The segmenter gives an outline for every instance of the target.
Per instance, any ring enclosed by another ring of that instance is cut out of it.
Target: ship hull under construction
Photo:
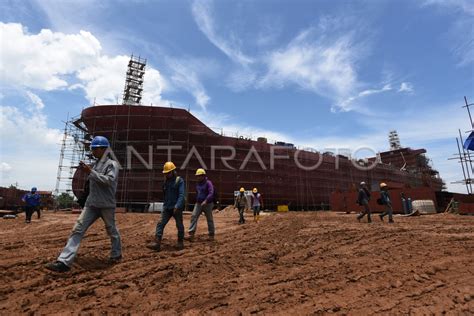
[[[255,187],[263,194],[266,208],[275,209],[279,205],[288,205],[291,210],[316,210],[328,206],[331,192],[354,190],[361,181],[367,182],[372,187],[383,181],[399,187],[428,187],[434,191],[441,191],[442,181],[434,170],[429,167],[424,160],[424,150],[412,150],[407,148],[381,154],[383,163],[378,163],[372,158],[364,166],[346,157],[310,151],[301,151],[287,144],[280,145],[270,144],[263,137],[257,141],[240,137],[227,137],[215,132],[200,121],[189,112],[181,109],[146,106],[107,105],[90,107],[83,110],[80,118],[73,123],[84,131],[86,142],[92,136],[101,135],[109,138],[114,156],[121,166],[117,191],[117,202],[119,206],[135,209],[142,209],[150,203],[162,201],[163,163],[171,159],[177,166],[179,175],[186,180],[188,202],[193,203],[195,196],[195,169],[204,167],[217,190],[217,196],[221,205],[233,204],[234,191],[242,187],[249,190]],[[73,178],[73,190],[76,196],[80,196],[84,181],[84,176],[78,168]],[[368,166],[375,163],[373,169]]]

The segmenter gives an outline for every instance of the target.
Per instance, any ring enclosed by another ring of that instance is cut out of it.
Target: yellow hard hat
[[[196,170],[196,174],[195,174],[196,176],[201,175],[206,175],[206,171],[204,169],[200,168]]]
[[[253,188],[252,192],[255,193],[257,193],[258,192],[257,188]]]
[[[168,173],[176,169],[176,167],[174,163],[170,161],[164,164],[163,171],[164,174]]]
[[[242,186],[239,191],[241,192],[245,192],[245,190]]]
[[[382,182],[381,184],[380,182],[380,187],[382,188],[387,186],[387,184]]]

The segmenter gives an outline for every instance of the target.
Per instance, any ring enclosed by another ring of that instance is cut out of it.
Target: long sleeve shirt
[[[238,194],[235,200],[234,206],[239,208],[242,207],[248,207],[248,201],[246,196],[244,195],[246,194]]]
[[[119,168],[117,162],[107,157],[99,160],[93,165],[91,172],[88,177],[89,183],[89,193],[85,205],[86,207],[107,208],[116,208],[116,192],[118,180]]]
[[[197,197],[196,199],[197,203],[201,203],[205,201],[208,203],[210,203],[214,202],[214,187],[211,181],[206,178],[201,182],[199,182],[196,186]]]
[[[183,209],[185,201],[185,184],[184,180],[180,177],[174,177],[167,179],[163,185],[164,197],[164,206],[163,204],[164,209]]]

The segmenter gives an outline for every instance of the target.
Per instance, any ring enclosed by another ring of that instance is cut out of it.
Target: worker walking
[[[244,211],[248,206],[248,201],[246,196],[245,195],[245,190],[242,186],[239,191],[239,194],[236,196],[234,206],[235,207],[238,209],[239,215],[239,224],[245,224]]]
[[[162,188],[163,189],[164,197],[163,209],[161,213],[161,218],[156,227],[155,240],[156,241],[146,246],[148,248],[157,251],[161,251],[161,246],[164,229],[167,224],[172,217],[175,219],[178,232],[178,237],[177,248],[181,250],[185,247],[183,242],[184,238],[183,211],[185,202],[185,183],[183,179],[177,175],[175,163],[169,161],[164,164],[163,170],[163,174],[165,174],[165,181]]]
[[[205,169],[200,168],[196,170],[196,175],[198,182],[196,188],[197,195],[196,200],[192,214],[191,218],[190,227],[188,231],[189,235],[189,240],[193,242],[197,227],[198,221],[200,216],[203,211],[207,220],[209,239],[212,240],[214,239],[215,229],[212,212],[214,204],[214,187],[211,181],[207,178]]]
[[[91,166],[87,165],[81,161],[80,168],[87,174],[90,188],[84,207],[74,227],[65,247],[59,256],[56,262],[50,263],[46,265],[47,269],[58,272],[64,272],[69,271],[77,254],[82,239],[86,231],[96,220],[100,218],[104,221],[106,230],[111,240],[111,251],[109,259],[109,263],[118,263],[122,258],[121,238],[118,230],[116,227],[115,215],[116,199],[116,192],[118,180],[119,167],[117,162],[109,158],[106,153],[110,145],[108,139],[102,136],[95,136],[91,143],[91,147],[92,155],[98,160]]]
[[[381,194],[381,200],[382,204],[386,206],[386,210],[381,214],[379,215],[381,220],[383,221],[384,215],[385,217],[388,213],[389,219],[389,223],[394,223],[393,218],[393,210],[388,190],[388,187],[386,183],[382,183],[380,184]]]
[[[40,219],[40,196],[37,192],[37,188],[33,187],[30,192],[26,194],[22,197],[22,202],[26,203],[25,210],[25,223],[31,223],[31,218],[34,212],[36,211],[38,216],[38,219]]]
[[[361,182],[360,184],[360,188],[358,192],[358,196],[357,201],[358,204],[364,207],[363,211],[357,216],[357,220],[360,222],[361,219],[366,215],[367,215],[367,219],[368,223],[371,223],[371,212],[369,207],[370,195],[370,191],[369,191],[365,182]]]
[[[263,202],[261,194],[258,192],[257,188],[253,188],[251,197],[251,201],[252,209],[253,209],[254,221],[258,223],[260,214],[260,209],[263,208]]]

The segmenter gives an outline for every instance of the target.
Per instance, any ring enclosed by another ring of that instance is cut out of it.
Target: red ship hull
[[[217,189],[219,201],[223,205],[232,204],[234,191],[241,187],[250,190],[256,186],[264,197],[266,208],[274,209],[278,205],[289,205],[290,209],[299,210],[311,210],[328,207],[331,193],[335,191],[345,191],[355,189],[360,182],[364,181],[373,186],[383,181],[392,183],[396,186],[417,187],[428,187],[434,191],[441,191],[443,183],[441,179],[436,176],[436,172],[426,166],[415,172],[409,168],[415,168],[424,150],[403,149],[404,155],[391,152],[381,153],[383,164],[378,164],[370,170],[361,170],[354,161],[344,157],[307,151],[299,151],[293,147],[276,146],[265,141],[255,141],[248,139],[222,136],[208,127],[186,110],[160,107],[111,105],[90,107],[83,110],[80,119],[75,123],[90,135],[102,135],[110,140],[113,152],[123,168],[120,172],[117,193],[117,204],[131,208],[139,208],[149,203],[163,200],[161,189],[163,181],[162,166],[169,158],[166,146],[175,146],[171,153],[171,160],[178,166],[178,172],[186,181],[188,202],[193,203],[195,195],[195,169],[204,167]],[[77,197],[83,186],[83,177],[78,170],[73,178],[73,190]],[[295,161],[295,153],[299,163],[307,167],[321,164],[315,170],[302,170]],[[221,158],[232,156],[231,148],[235,148],[235,158],[227,160]],[[405,170],[401,170],[399,156],[403,156]],[[137,155],[143,157],[141,162]],[[198,156],[203,159],[200,163]]]

